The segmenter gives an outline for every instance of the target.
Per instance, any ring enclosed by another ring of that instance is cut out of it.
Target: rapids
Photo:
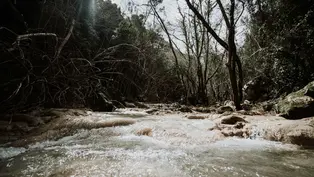
[[[140,112],[119,112],[112,113],[90,113],[89,116],[94,116],[105,119],[126,118],[135,119],[136,123],[128,126],[85,130],[81,130],[72,136],[64,137],[56,141],[47,141],[34,144],[27,148],[0,147],[0,176],[121,176],[125,177],[134,176],[155,176],[168,177],[203,176],[219,177],[226,176],[262,176],[309,177],[314,175],[314,154],[312,150],[303,150],[296,146],[263,140],[255,136],[248,139],[229,138],[217,141],[214,131],[207,130],[215,125],[210,119],[198,120],[190,120],[180,114],[166,115],[150,115]],[[138,136],[136,132],[145,128],[152,128],[152,136]]]

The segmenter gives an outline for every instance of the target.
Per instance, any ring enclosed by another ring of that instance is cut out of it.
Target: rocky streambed
[[[198,112],[200,108],[191,108],[174,105],[151,105],[146,109],[121,109],[111,113],[103,113],[84,110],[76,110],[54,109],[36,112],[30,115],[34,119],[21,123],[18,118],[11,118],[11,123],[7,126],[6,135],[2,134],[3,143],[0,148],[0,176],[313,176],[314,154],[312,150],[314,133],[313,118],[307,118],[299,120],[289,120],[273,115],[245,115],[241,112],[225,114],[207,113],[212,112],[201,109],[203,113]]]

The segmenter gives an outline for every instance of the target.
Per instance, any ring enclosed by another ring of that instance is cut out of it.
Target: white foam
[[[0,147],[0,159],[2,159],[11,158],[27,151],[26,150],[25,148],[16,148],[12,147],[6,148]]]
[[[269,141],[260,139],[243,139],[232,137],[233,138],[228,138],[224,140],[218,141],[210,145],[213,147],[225,149],[230,149],[249,150],[274,150],[297,150],[300,148],[296,145],[284,144],[280,142]]]
[[[144,117],[149,115],[149,114],[143,111],[138,111],[123,109],[120,109],[116,110],[117,111],[110,113],[106,113],[108,114],[125,116],[136,117]]]

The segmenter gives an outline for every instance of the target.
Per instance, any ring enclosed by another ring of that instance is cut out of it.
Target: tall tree
[[[221,58],[217,58],[219,52],[217,51],[215,47],[217,43],[212,40],[211,36],[207,33],[206,29],[199,20],[193,12],[193,14],[189,13],[191,12],[185,13],[179,5],[178,10],[181,17],[179,23],[179,27],[181,31],[183,37],[182,41],[180,38],[181,37],[173,35],[176,39],[181,41],[185,46],[185,51],[180,51],[183,49],[177,48],[183,59],[182,67],[184,70],[185,81],[189,97],[191,97],[189,101],[194,101],[194,104],[208,104],[210,99],[209,98],[210,91],[208,90],[210,81],[216,74],[221,65],[220,61],[219,63],[214,63]],[[205,16],[206,20],[209,20],[213,11],[212,10],[216,5],[208,1],[198,0],[198,11]]]
[[[224,41],[215,31],[208,21],[206,19],[192,3],[190,0],[185,0],[189,8],[196,16],[202,23],[207,30],[213,37],[224,49],[228,51],[228,60],[227,64],[231,84],[233,93],[233,100],[235,104],[237,110],[241,109],[241,103],[243,95],[242,92],[243,83],[242,66],[240,59],[237,52],[237,48],[235,42],[235,31],[237,19],[240,18],[235,19],[235,11],[236,5],[235,0],[230,0],[229,15],[226,11],[227,7],[222,4],[221,0],[217,0],[218,5],[221,12],[224,20],[227,27],[228,35],[228,40]],[[243,4],[245,2],[239,1]]]

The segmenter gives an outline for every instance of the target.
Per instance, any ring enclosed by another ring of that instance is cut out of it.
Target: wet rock
[[[233,114],[233,112],[227,111],[223,113],[222,113],[220,117],[228,116]]]
[[[130,120],[126,119],[127,120],[115,120],[109,121],[97,122],[89,124],[84,124],[84,122],[80,128],[80,125],[77,129],[79,128],[82,129],[82,128],[85,129],[102,128],[111,127],[123,126],[127,126],[135,123],[135,121],[134,120]]]
[[[80,116],[64,115],[59,118],[55,119],[50,122],[35,129],[30,132],[22,139],[13,142],[9,146],[24,147],[34,143],[49,140],[57,140],[63,137],[68,136],[75,134],[78,130],[83,129],[89,130],[110,127],[125,126],[136,123],[136,121],[132,119],[120,119],[122,118],[117,119],[103,120],[105,118],[92,116],[88,117],[84,116]]]
[[[163,113],[170,114],[174,113],[173,112],[172,110],[167,110]]]
[[[229,130],[225,129],[221,131],[222,134],[227,137],[235,137],[233,136],[240,137],[245,137],[245,132],[242,130],[237,130],[239,129],[233,130]]]
[[[16,122],[12,124],[12,131],[24,132],[22,133],[25,134],[25,133],[30,131],[31,129],[28,125],[27,123],[23,122]]]
[[[282,117],[289,119],[300,119],[302,118],[314,116],[314,98],[307,95],[312,95],[312,90],[314,90],[314,80],[302,89],[296,92],[291,93],[288,95],[283,99],[278,102],[277,107],[278,110]]]
[[[242,110],[236,112],[243,115],[248,115],[252,116],[257,115],[264,115],[264,113],[258,110],[250,110],[248,111]]]
[[[305,127],[298,127],[292,131],[287,134],[287,138],[288,137],[290,142],[293,144],[302,145],[300,146],[314,147],[314,131],[313,127],[307,126],[303,126]]]
[[[192,110],[203,113],[210,113],[215,111],[215,109],[208,107],[197,107]]]
[[[44,123],[39,117],[31,116],[33,115],[23,114],[14,114],[12,115],[3,115],[0,117],[0,121],[1,120],[12,122],[25,122],[30,126],[38,126],[44,124]]]
[[[224,106],[235,107],[235,105],[233,101],[229,100],[228,100],[224,102]]]
[[[216,123],[215,126],[212,127],[208,130],[213,131],[219,132],[225,137],[230,137],[237,136],[235,137],[245,138],[249,137],[249,129],[246,127],[248,127],[245,122],[244,123],[242,119],[240,122],[237,122],[233,124],[230,124]],[[223,118],[222,120],[224,120]]]
[[[208,129],[209,131],[220,130],[222,129],[221,125],[215,124],[216,125]]]
[[[172,103],[170,106],[170,107],[175,108],[180,108],[182,106],[178,103]]]
[[[64,112],[66,111],[60,111],[59,109],[59,111],[55,109],[46,109],[44,110],[37,110],[33,112],[32,111],[32,115],[35,115],[39,117],[54,117],[56,118],[62,116],[62,113],[61,112],[65,113]]]
[[[134,103],[125,102],[125,107],[130,108],[135,108],[136,107]]]
[[[112,100],[110,101],[116,109],[119,108],[125,108],[125,103],[124,102],[120,100],[121,101],[116,100]]]
[[[279,141],[285,143],[294,144],[306,147],[310,147],[313,148],[314,146],[314,128],[312,124],[312,122],[314,118],[309,119],[311,120],[281,120],[277,122],[268,122],[267,124],[263,124],[258,126],[262,131],[261,133],[263,138],[267,140],[275,141]]]
[[[262,103],[262,105],[263,111],[268,112],[273,110],[275,105],[275,103],[270,101],[269,101]]]
[[[140,135],[148,136],[152,136],[152,129],[150,128],[144,128],[144,129],[137,131],[137,135],[142,136]]]
[[[193,112],[192,109],[186,106],[182,106],[182,107],[178,109],[178,111],[186,113],[189,113]]]
[[[28,134],[33,128],[29,126],[26,122],[14,122],[0,121],[0,144],[4,144],[13,141],[15,141],[22,138],[23,136]]]
[[[252,109],[253,105],[247,100],[245,100],[243,104],[241,104],[242,109],[246,111],[250,111]]]
[[[218,114],[223,114],[225,112],[233,112],[234,110],[232,107],[228,106],[222,106],[218,108],[217,111]]]
[[[218,132],[224,136],[225,137],[234,137],[234,136],[242,138],[248,138],[249,136],[249,129],[245,128],[245,124],[230,125],[226,125],[220,124],[221,125],[217,125],[210,129],[209,130]]]
[[[45,123],[47,123],[53,120],[54,118],[55,117],[47,116],[45,117],[41,117],[42,121]]]
[[[18,132],[22,134],[24,134],[28,132],[32,129],[26,122],[14,122],[0,121],[0,132],[3,132],[15,134]]]
[[[219,141],[225,139],[226,137],[227,136],[223,135],[221,131],[217,130],[213,130],[214,134],[214,135],[212,139],[213,142]]]
[[[252,110],[250,115],[254,116],[255,115],[264,115],[265,113],[261,111],[257,110]]]
[[[139,102],[134,102],[134,105],[139,108],[147,109],[150,107],[145,104],[140,102]]]
[[[234,115],[230,115],[232,116],[228,116],[224,118],[221,120],[221,124],[225,124],[234,125],[239,122],[242,122],[247,123],[247,122],[244,118]]]
[[[306,96],[310,96],[308,97],[314,98],[314,81],[310,83],[304,88],[304,95]]]
[[[243,88],[245,100],[246,99],[250,101],[261,101],[266,100],[269,96],[270,93],[269,78],[263,76],[259,76],[251,80],[245,84]]]
[[[238,129],[242,129],[245,125],[245,123],[243,122],[237,122],[234,127],[234,128]]]
[[[205,116],[195,115],[191,115],[186,118],[191,119],[206,119],[206,117]]]
[[[250,111],[240,110],[236,112],[239,114],[244,115],[249,115],[248,112]]]
[[[160,110],[156,108],[151,108],[153,109],[149,109],[145,111],[146,113],[151,114],[155,113],[156,112]]]

